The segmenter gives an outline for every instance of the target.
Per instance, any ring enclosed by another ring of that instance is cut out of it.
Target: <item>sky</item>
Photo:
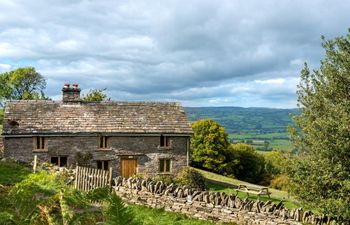
[[[330,39],[346,34],[350,24],[350,1],[296,0],[185,0],[164,1],[86,0],[0,0],[0,73],[31,65],[46,78],[47,84],[46,94],[53,99],[61,100],[61,89],[64,83],[78,83],[84,93],[93,88],[106,88],[107,94],[115,101],[179,101],[185,106],[227,106],[289,108],[296,107],[296,88],[300,71],[306,61],[312,69],[317,69],[324,55],[324,51],[321,45],[321,34]]]

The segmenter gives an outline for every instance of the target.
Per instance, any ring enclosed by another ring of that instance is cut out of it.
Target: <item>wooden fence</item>
[[[88,191],[96,188],[108,186],[111,187],[112,183],[112,168],[111,168],[107,171],[108,170],[97,169],[93,168],[76,166],[75,183],[75,188],[79,190]]]

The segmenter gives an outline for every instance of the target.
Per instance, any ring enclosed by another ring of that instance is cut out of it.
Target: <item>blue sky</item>
[[[277,0],[253,1],[217,0],[132,1],[52,0],[0,0],[0,73],[22,66],[34,66],[47,80],[47,94],[54,99],[61,99],[60,89],[64,83],[78,83],[85,93],[89,88],[107,88],[108,95],[114,100],[135,100],[180,101],[186,106],[232,106],[255,107],[290,108],[296,107],[296,88],[300,71],[305,61],[313,68],[317,68],[324,52],[321,46],[320,36],[324,34],[328,40],[345,34],[350,26],[350,1],[299,1]]]

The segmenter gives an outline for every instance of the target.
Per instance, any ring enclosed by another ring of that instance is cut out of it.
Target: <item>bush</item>
[[[271,180],[270,187],[281,190],[286,191],[290,190],[289,189],[290,183],[288,176],[284,175],[279,175],[277,176]]]
[[[264,180],[265,170],[265,161],[263,156],[257,152],[255,150],[252,146],[245,144],[240,143],[229,146],[231,147],[226,151],[226,157],[227,161],[226,170],[227,174],[233,174],[237,179],[242,180],[253,183],[259,183]]]
[[[161,181],[166,185],[170,185],[171,183],[175,183],[174,178],[172,175],[160,175],[153,177],[152,180],[158,182],[156,181]]]
[[[204,189],[205,187],[205,179],[203,175],[201,173],[194,169],[189,167],[186,167],[179,172],[175,178],[175,182],[179,185],[188,185],[194,188]]]

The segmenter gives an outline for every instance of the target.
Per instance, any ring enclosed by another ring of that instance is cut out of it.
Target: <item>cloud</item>
[[[284,107],[296,107],[295,91],[299,72],[305,60],[316,69],[323,54],[319,39],[322,34],[331,39],[345,33],[350,19],[350,4],[342,1],[333,1],[331,5],[326,0],[318,1],[233,1],[229,0],[215,1],[206,0],[168,1],[94,1],[76,0],[53,1],[39,0],[34,4],[27,0],[0,1],[0,63],[10,67],[0,66],[0,72],[27,65],[34,66],[47,78],[47,94],[57,99],[63,83],[79,83],[85,92],[90,88],[106,88],[114,100],[169,100],[180,101],[188,106],[221,105]]]

